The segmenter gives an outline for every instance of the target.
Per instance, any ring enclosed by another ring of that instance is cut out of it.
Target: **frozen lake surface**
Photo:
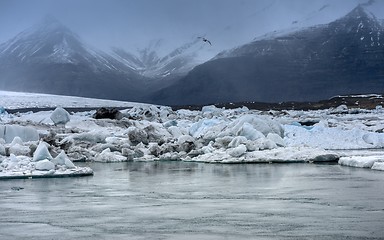
[[[384,176],[383,172],[357,168],[344,167],[337,165],[307,164],[242,164],[228,165],[176,162],[128,162],[124,163],[107,164],[95,163],[89,164],[94,170],[94,177],[51,179],[8,180],[0,182],[0,239],[181,239],[382,239],[384,235]]]

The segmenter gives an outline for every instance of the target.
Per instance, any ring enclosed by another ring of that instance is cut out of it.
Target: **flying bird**
[[[317,11],[321,11],[328,7],[331,7],[329,6],[331,5],[327,4],[323,6]]]
[[[203,42],[208,43],[212,46],[211,42],[207,39],[204,37],[198,37],[198,38],[203,40]]]

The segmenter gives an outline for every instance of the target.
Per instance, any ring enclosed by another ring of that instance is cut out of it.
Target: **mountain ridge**
[[[112,48],[113,54],[118,60],[123,62],[144,76],[151,78],[179,77],[185,75],[194,67],[204,62],[198,58],[198,53],[203,49],[201,40],[196,38],[174,49],[164,56],[159,56],[156,47],[159,43],[152,44],[147,48],[139,50],[137,55],[130,53],[120,48]]]
[[[335,95],[365,93],[382,93],[384,88],[383,78],[384,74],[380,66],[384,65],[383,23],[359,5],[348,14],[328,24],[318,25],[282,34],[271,34],[230,50],[223,51],[207,62],[199,64],[197,56],[204,45],[197,37],[160,57],[156,48],[159,43],[139,51],[139,54],[132,54],[120,48],[112,48],[112,54],[101,51],[83,42],[78,35],[52,17],[47,17],[40,23],[22,32],[8,41],[0,45],[0,89],[15,91],[26,91],[121,100],[138,101],[172,105],[195,104],[207,104],[221,102],[259,101],[264,102],[299,101],[314,101],[328,98]]]
[[[140,89],[140,82],[145,82],[146,79],[125,66],[107,54],[92,47],[82,42],[79,37],[52,17],[48,17],[38,24],[20,33],[8,41],[0,45],[0,88],[4,90],[21,91],[28,91],[90,97],[97,96],[101,98],[109,98],[113,96],[117,99],[124,99],[126,95],[131,95],[135,100],[140,98],[140,94],[136,94]]]
[[[322,24],[272,38],[257,40],[234,49],[217,55],[214,59],[196,67],[186,76],[170,87],[161,89],[153,97],[153,102],[158,102],[164,104],[207,104],[223,102],[259,101],[264,102],[299,101],[316,101],[343,94],[368,93],[379,93],[384,91],[384,71],[380,66],[384,66],[384,50],[383,27],[378,19],[367,13],[363,7],[359,5],[348,14],[328,24]]]
[[[27,91],[90,97],[95,97],[120,100],[141,101],[146,101],[146,96],[159,86],[170,86],[175,79],[184,75],[195,66],[201,63],[195,59],[196,51],[202,50],[197,40],[189,42],[177,48],[162,58],[157,56],[156,49],[144,49],[140,58],[119,48],[112,49],[113,54],[102,51],[87,44],[76,34],[52,16],[46,16],[42,21],[23,31],[4,43],[0,44],[0,89],[15,91]]]

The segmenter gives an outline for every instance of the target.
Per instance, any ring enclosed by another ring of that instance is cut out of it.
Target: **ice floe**
[[[341,157],[339,161],[339,164],[345,166],[357,167],[362,168],[368,168],[376,170],[384,170],[384,154],[380,156],[357,156]]]

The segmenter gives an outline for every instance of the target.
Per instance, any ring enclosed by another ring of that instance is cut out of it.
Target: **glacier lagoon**
[[[1,181],[0,188],[2,195],[0,202],[0,239],[187,239],[379,239],[383,237],[384,205],[382,199],[384,174],[380,171],[359,168],[345,167],[335,164],[210,164],[172,161],[170,162],[129,162],[109,164],[101,163],[83,163],[84,166],[90,166],[94,171],[94,177],[47,179],[32,179]]]
[[[128,117],[134,118],[127,121],[103,120],[92,119],[91,112],[72,113],[70,121],[65,127],[55,126],[51,117],[52,111],[1,115],[1,123],[33,127],[40,135],[48,137],[51,129],[56,141],[68,140],[72,145],[68,150],[73,161],[77,159],[77,153],[93,156],[93,160],[121,161],[125,146],[144,154],[134,161],[115,163],[75,163],[81,167],[91,167],[94,171],[94,177],[74,178],[8,180],[0,181],[2,196],[0,200],[0,239],[204,239],[380,239],[383,235],[384,205],[382,198],[384,172],[372,170],[384,170],[383,157],[384,136],[382,132],[384,110],[379,106],[374,110],[351,109],[341,106],[334,109],[315,111],[301,111],[263,112],[244,109],[226,110],[207,106],[204,111],[168,111],[178,125],[153,107],[132,103],[126,103]],[[206,144],[200,137],[208,137],[224,124],[236,132],[230,139],[240,140],[242,134],[249,138],[260,137],[270,143],[250,126],[258,117],[274,120],[284,129],[283,142],[275,135],[268,139],[276,143],[268,150],[258,151],[248,144],[246,153],[238,146],[222,148],[224,138],[216,138],[217,145],[203,145],[204,152],[197,152],[201,158],[193,159],[186,157],[183,162],[158,161],[151,155],[152,145],[134,144],[133,140],[141,130],[159,131],[159,136],[173,134],[170,143],[177,148],[190,146],[186,142],[195,141]],[[23,174],[34,169],[30,154],[31,147],[37,146],[38,141],[24,142],[22,138],[10,143],[3,141],[2,171],[4,175]],[[55,107],[59,100],[56,96],[38,95],[33,98],[29,95],[12,93],[3,95],[1,101],[5,108]],[[85,101],[66,97],[59,101],[63,108],[74,106],[93,107],[106,104],[93,99]],[[340,157],[339,164],[313,164],[311,160],[330,153]],[[292,164],[267,164],[276,160],[285,160]],[[23,155],[11,157],[4,156],[8,148],[10,153]],[[237,163],[243,164],[208,164],[208,162]],[[304,126],[300,123],[313,122],[314,126]],[[104,150],[104,144],[112,144],[112,148]],[[246,162],[265,162],[262,164],[244,164]],[[109,106],[121,106],[120,103],[108,103]],[[246,131],[237,131],[241,124]],[[155,118],[149,121],[146,113]],[[58,146],[46,145],[54,149]],[[135,125],[137,129],[127,128]],[[12,170],[9,164],[17,168]]]

